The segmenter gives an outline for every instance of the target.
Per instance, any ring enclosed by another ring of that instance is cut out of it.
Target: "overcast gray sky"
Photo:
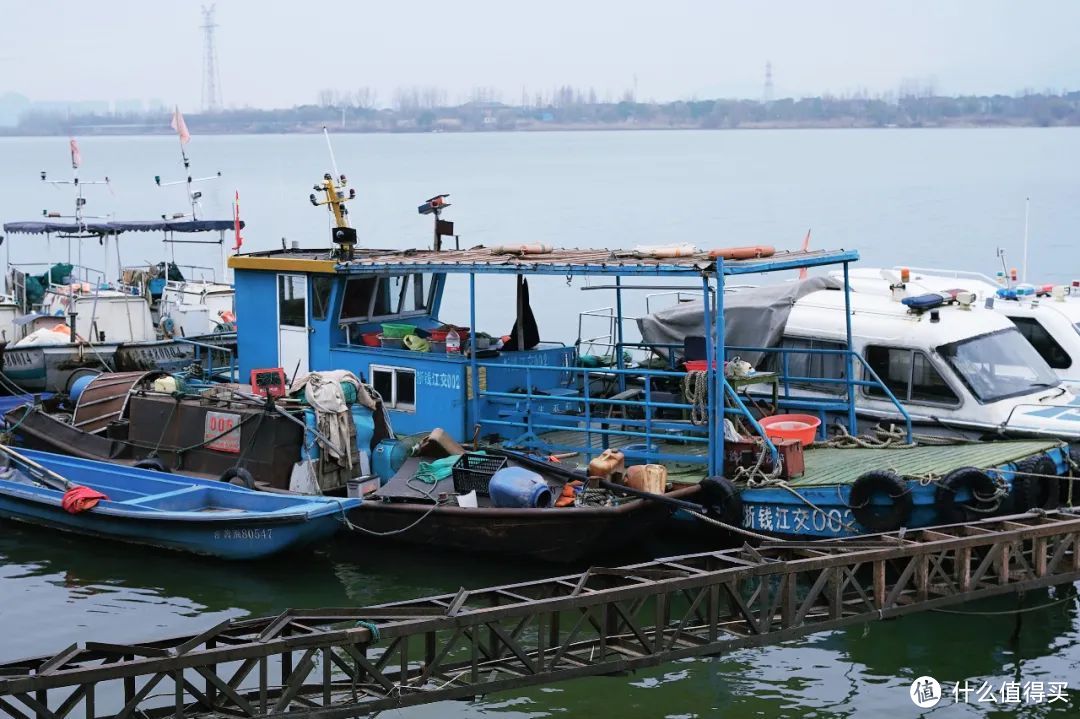
[[[282,0],[218,0],[218,60],[225,106],[277,107],[312,102],[321,88],[375,87],[381,103],[388,104],[396,86],[441,84],[453,102],[477,86],[496,87],[505,101],[518,102],[524,86],[531,94],[565,83],[616,96],[637,81],[639,98],[760,97],[766,60],[773,61],[776,96],[896,90],[905,79],[933,80],[940,93],[1013,93],[1022,89],[1077,88],[1080,75],[1080,3],[1076,0],[961,0],[887,3],[870,0],[686,0],[402,1],[287,2]],[[196,110],[200,101],[202,50],[200,3],[189,0],[35,0],[0,0],[0,93],[16,90],[36,100],[157,98]]]

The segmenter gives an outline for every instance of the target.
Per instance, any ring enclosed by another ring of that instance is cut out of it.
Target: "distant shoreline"
[[[284,127],[248,126],[215,127],[211,124],[198,127],[197,134],[218,136],[239,135],[301,135],[321,133],[325,126],[336,134],[495,134],[561,132],[587,132],[692,131],[715,132],[755,130],[916,130],[965,129],[1046,129],[1080,127],[1080,123],[1043,124],[1032,122],[985,122],[975,121],[906,125],[827,121],[814,123],[804,122],[768,122],[746,123],[733,127],[706,127],[690,124],[683,125],[635,123],[613,125],[604,123],[547,123],[504,128],[467,129],[371,128],[343,127],[328,123]],[[134,136],[171,136],[175,134],[168,126],[108,125],[74,125],[62,131],[56,130],[28,131],[24,128],[0,128],[0,137],[23,138],[78,135],[86,137],[101,136],[129,137]]]

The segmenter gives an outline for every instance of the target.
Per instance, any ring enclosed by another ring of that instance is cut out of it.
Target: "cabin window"
[[[959,399],[938,371],[925,353],[911,349],[876,346],[868,346],[866,350],[866,359],[869,366],[898,400],[953,405],[959,404]],[[868,395],[885,398],[886,394],[878,385],[864,388]]]
[[[312,299],[312,315],[315,320],[325,320],[329,313],[329,304],[334,278],[330,276],[316,276],[311,279],[312,285],[311,295]]]
[[[418,273],[407,276],[402,299],[401,313],[426,312],[429,307],[429,297],[431,286],[431,275]]]
[[[812,381],[819,379],[841,380],[846,378],[845,369],[845,356],[841,354],[823,354],[799,351],[787,353],[787,376],[795,379],[789,383],[793,386],[810,387],[816,390],[836,394],[846,393],[846,385],[832,382],[824,383]],[[839,342],[797,337],[783,337],[781,348],[797,350],[846,350],[846,344]],[[783,372],[783,365],[779,365],[776,370]],[[776,359],[777,364],[782,360]]]
[[[1020,332],[1053,369],[1068,369],[1073,361],[1069,355],[1037,319],[1029,317],[1010,317],[1012,321]]]
[[[358,277],[348,279],[346,283],[342,305],[341,316],[341,321],[356,320],[367,320],[370,316],[371,304],[378,281],[378,277]]]
[[[347,280],[342,303],[341,322],[371,321],[398,316],[425,314],[431,303],[431,274],[412,273],[403,275],[393,275],[382,277],[355,277]]]
[[[416,401],[415,370],[388,366],[370,365],[370,373],[372,386],[382,398],[385,408],[409,412],[415,411]]]
[[[301,275],[284,275],[278,275],[279,303],[279,324],[283,326],[298,327],[306,327],[306,277]]]

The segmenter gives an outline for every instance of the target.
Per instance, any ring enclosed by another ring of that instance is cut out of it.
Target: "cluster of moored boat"
[[[345,178],[327,175],[317,187],[332,215],[331,246],[321,249],[288,248],[230,256],[236,287],[170,279],[170,263],[154,278],[128,271],[116,284],[90,283],[64,267],[43,276],[41,302],[31,302],[25,275],[11,269],[15,298],[2,375],[13,391],[44,388],[28,381],[20,351],[63,351],[45,385],[55,393],[11,403],[3,418],[12,444],[0,450],[0,515],[67,530],[233,558],[256,557],[325,538],[341,527],[368,538],[565,561],[603,554],[666,526],[700,526],[719,536],[843,537],[1072,504],[1080,413],[1080,287],[1027,286],[1004,273],[996,277],[923,269],[853,269],[857,252],[753,248],[641,247],[630,249],[559,249],[543,244],[443,249],[445,195],[420,206],[437,221],[433,247],[397,251],[362,248],[347,220]],[[583,312],[576,344],[545,340],[531,308],[529,282],[547,274],[615,295],[609,312]],[[5,229],[109,238],[140,229],[224,232],[225,224],[183,219],[158,224],[79,222],[73,226],[11,222]],[[468,282],[469,317],[442,317],[443,288],[457,274]],[[512,327],[477,328],[477,307],[495,301],[516,307]],[[632,322],[621,314],[627,292],[675,301]],[[189,352],[232,342],[237,354],[227,373]],[[32,344],[53,322],[68,327],[64,343]],[[483,279],[514,276],[512,298],[502,284],[486,299]],[[778,283],[747,284],[741,275],[778,275]],[[133,365],[119,360],[131,346],[143,353]],[[794,281],[794,272],[816,268],[826,272]],[[586,325],[600,317],[605,326],[596,338]]]

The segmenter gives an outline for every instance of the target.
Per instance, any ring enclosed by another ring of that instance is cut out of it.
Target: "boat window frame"
[[[334,278],[330,275],[311,275],[310,280],[310,289],[311,307],[310,312],[312,320],[324,321],[331,315]],[[324,285],[322,300],[318,300],[320,293],[317,287]]]
[[[391,373],[391,397],[381,397],[385,408],[412,414],[416,413],[418,397],[416,379],[417,372],[416,368],[376,363],[370,363],[368,369],[368,377],[372,387],[375,388],[375,372]],[[398,377],[400,373],[410,374],[413,379],[413,400],[411,404],[398,402]]]
[[[1066,370],[1072,367],[1074,363],[1073,355],[1063,346],[1037,317],[1025,315],[1006,315],[1011,322],[1015,325],[1022,335],[1036,350],[1053,370]],[[1054,363],[1024,331],[1021,327],[1021,322],[1036,326],[1042,333],[1056,351],[1066,358],[1067,364]]]
[[[1010,327],[992,331],[943,344],[938,346],[935,351],[938,355],[943,357],[945,362],[959,379],[977,402],[982,405],[991,404],[1005,400],[1026,396],[1047,390],[1061,387],[1064,381],[1057,378],[1057,382],[1051,386],[1034,390],[1024,390],[984,399],[969,382],[967,378],[956,368],[946,354],[947,351],[960,345],[970,343],[985,338],[1010,332],[1017,332],[1026,343],[1027,341],[1016,327],[1010,323]],[[1057,373],[1050,368],[1052,374],[1057,377]],[[1033,351],[1038,352],[1032,347]]]
[[[865,366],[861,372],[863,381],[874,383],[874,379],[868,370],[872,370],[882,378],[881,382],[901,403],[906,404],[956,409],[964,406],[964,393],[957,390],[951,376],[957,373],[951,365],[945,364],[949,372],[942,372],[942,367],[933,361],[933,355],[922,348],[910,347],[880,343],[867,343],[862,349],[862,356]],[[884,377],[874,368],[868,353],[875,348],[909,353],[907,386],[903,396],[888,386]],[[935,371],[956,398],[956,402],[939,401],[911,397],[914,385],[915,359],[916,353],[922,356],[923,360]],[[889,397],[884,392],[874,393],[875,386],[863,385],[861,389],[863,396],[873,400],[890,402]]]
[[[838,358],[841,363],[841,374],[836,377],[821,377],[825,379],[845,380],[844,372],[847,366],[843,355],[831,354],[816,354],[806,350],[821,349],[844,351],[848,349],[846,341],[827,338],[818,338],[784,334],[780,340],[779,348],[794,350],[790,352],[775,352],[776,372],[782,376],[783,364],[782,358],[784,354],[805,356],[809,365],[815,357],[826,358]],[[847,384],[828,382],[816,383],[811,380],[807,381],[788,381],[784,378],[790,386],[802,389],[809,389],[837,396],[845,396],[847,392]],[[789,348],[787,344],[790,340],[805,343],[806,347]],[[833,347],[820,347],[821,344],[836,345]],[[790,371],[790,358],[787,365]]]
[[[380,321],[428,316],[432,311],[436,283],[434,272],[420,272],[354,274],[345,276],[337,312],[339,324],[362,324]],[[375,278],[375,284],[368,301],[367,312],[362,316],[343,317],[345,301],[349,294],[348,282],[371,279]],[[384,280],[390,277],[399,277],[405,279],[395,301],[391,298],[391,304],[396,311],[389,314],[374,314],[376,302],[383,287]],[[401,311],[404,306],[405,296],[415,284],[414,275],[430,276],[429,286],[424,289],[424,308],[419,310]]]

